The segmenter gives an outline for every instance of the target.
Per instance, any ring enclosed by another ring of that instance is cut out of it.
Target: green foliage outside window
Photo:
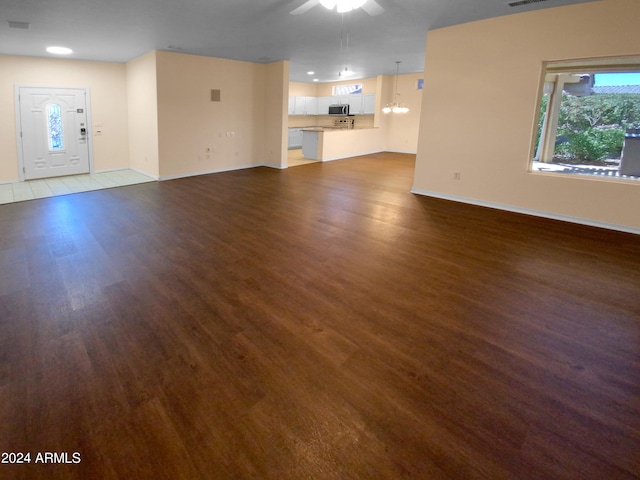
[[[554,161],[570,163],[603,164],[605,159],[620,159],[626,128],[640,128],[640,94],[601,94],[582,97],[577,97],[563,94],[558,124],[557,137],[559,141],[555,149]]]

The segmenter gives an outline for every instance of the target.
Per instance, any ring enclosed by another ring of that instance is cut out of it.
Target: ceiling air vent
[[[511,7],[515,7],[527,5],[532,4],[539,3],[547,1],[548,0],[514,0],[516,1],[507,2],[507,5]]]
[[[10,28],[21,29],[29,29],[31,23],[27,22],[13,21],[8,21],[9,26]]]

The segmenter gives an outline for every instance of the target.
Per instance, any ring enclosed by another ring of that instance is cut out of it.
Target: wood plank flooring
[[[31,464],[0,464],[1,479],[640,479],[640,237],[412,195],[413,155],[379,154],[282,170],[258,168],[85,193],[0,206],[0,452],[31,452]],[[77,451],[79,463],[34,462],[38,453],[53,452],[70,462]]]

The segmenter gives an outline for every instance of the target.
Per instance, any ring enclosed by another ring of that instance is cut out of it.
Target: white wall
[[[589,223],[606,225],[631,231],[640,231],[640,183],[632,181],[607,182],[587,177],[528,173],[528,169],[533,153],[533,130],[537,120],[537,110],[545,61],[631,55],[638,55],[640,42],[637,0],[605,0],[596,2],[513,15],[430,31],[426,46],[425,81],[414,183],[414,191],[518,210],[522,210]],[[461,172],[461,180],[453,180],[453,172]]]

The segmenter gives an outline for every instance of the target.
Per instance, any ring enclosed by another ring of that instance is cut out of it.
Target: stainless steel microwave
[[[329,105],[329,109],[328,114],[330,115],[341,116],[345,116],[349,115],[349,106],[348,104],[344,105],[335,104],[333,105]]]

